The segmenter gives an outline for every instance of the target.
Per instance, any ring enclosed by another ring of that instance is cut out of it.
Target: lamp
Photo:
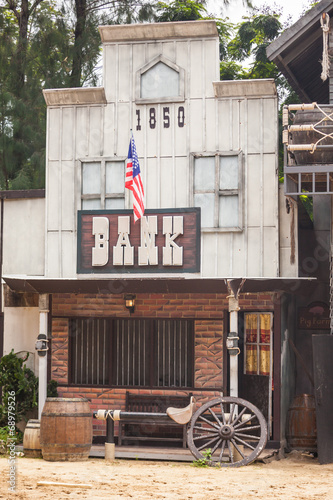
[[[135,300],[136,296],[132,294],[129,294],[124,296],[125,303],[125,307],[131,312],[129,313],[133,313],[135,309]]]

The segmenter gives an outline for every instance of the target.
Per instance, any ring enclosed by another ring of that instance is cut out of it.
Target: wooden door
[[[273,361],[273,314],[265,312],[257,312],[253,313],[244,313],[239,330],[239,335],[240,339],[239,344],[240,349],[239,362],[239,397],[244,399],[255,405],[263,414],[269,426],[269,435],[271,435],[272,409],[272,383]]]

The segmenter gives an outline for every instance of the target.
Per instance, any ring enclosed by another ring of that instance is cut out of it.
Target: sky
[[[310,0],[259,0],[252,0],[252,2],[255,7],[259,7],[263,5],[278,6],[282,7],[282,21],[287,21],[289,15],[291,16],[293,25],[301,16],[303,12],[310,5]],[[223,17],[228,16],[231,22],[236,23],[242,21],[242,16],[247,14],[247,10],[243,5],[242,0],[230,0],[230,7],[224,8],[222,16],[220,13],[220,7],[222,4],[221,0],[208,0],[208,10],[211,11],[218,16]]]

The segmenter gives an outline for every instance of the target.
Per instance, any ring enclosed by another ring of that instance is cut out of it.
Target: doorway
[[[272,403],[273,359],[273,314],[269,312],[253,312],[240,314],[239,329],[239,346],[240,350],[238,368],[238,391],[239,397],[248,401],[255,405],[263,414],[268,424],[268,431],[269,439],[272,435]]]

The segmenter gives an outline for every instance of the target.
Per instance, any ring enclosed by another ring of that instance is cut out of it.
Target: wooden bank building
[[[303,294],[305,287],[298,275],[297,204],[289,208],[278,184],[278,100],[274,80],[219,81],[219,40],[215,21],[186,22],[100,27],[104,58],[102,87],[44,90],[47,107],[46,167],[46,191],[2,192],[3,240],[4,324],[3,351],[32,352],[30,359],[43,388],[47,379],[57,380],[59,397],[88,397],[92,409],[125,408],[129,396],[194,396],[198,407],[216,395],[237,395],[258,406],[267,421],[270,446],[281,447],[285,439],[287,413],[293,394],[293,354],[286,339],[295,329],[296,294]],[[132,191],[125,189],[125,176],[131,130],[134,137],[144,190],[145,215],[134,222]],[[35,345],[37,335],[48,340],[43,363],[38,360]],[[105,422],[93,421],[94,442],[105,440]]]

